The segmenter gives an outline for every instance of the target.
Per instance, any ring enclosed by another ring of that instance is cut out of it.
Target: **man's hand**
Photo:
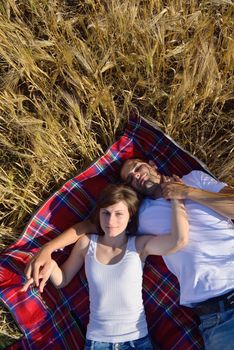
[[[168,183],[161,182],[162,194],[165,199],[188,199],[198,203],[211,209],[223,216],[229,219],[234,220],[234,212],[233,208],[234,198],[234,192],[232,187],[228,186],[223,187],[219,192],[212,192],[198,188],[186,186],[178,176],[173,175],[173,181]]]
[[[177,175],[173,175],[172,179],[171,177],[169,182],[168,180],[162,182],[161,184],[162,192],[163,197],[166,199],[186,199],[188,195],[188,193],[189,187],[184,184],[181,179]]]
[[[26,267],[25,271],[25,275],[29,281],[32,277],[33,282],[38,288],[39,284],[39,273],[40,275],[41,276],[45,276],[47,274],[51,267],[52,258],[51,257],[51,251],[46,248],[48,247],[45,246],[41,248],[41,249],[29,262]],[[31,282],[29,285],[32,284]]]
[[[46,283],[50,277],[53,270],[56,264],[54,260],[52,258],[49,263],[48,261],[46,264],[46,268],[44,267],[39,274],[38,278],[39,284],[38,282],[39,291],[42,293],[46,284]],[[21,290],[22,292],[27,290],[30,286],[30,285],[34,285],[36,284],[34,278],[32,277],[30,277],[24,285]]]

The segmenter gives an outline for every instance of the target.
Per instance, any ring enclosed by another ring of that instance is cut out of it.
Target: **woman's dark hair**
[[[97,200],[92,222],[93,221],[96,225],[99,233],[104,234],[103,230],[101,228],[99,218],[100,209],[113,205],[121,201],[125,203],[128,209],[130,216],[130,220],[126,229],[128,234],[135,234],[138,228],[138,212],[140,201],[136,192],[130,187],[125,185],[119,184],[110,184],[105,187],[102,191]]]

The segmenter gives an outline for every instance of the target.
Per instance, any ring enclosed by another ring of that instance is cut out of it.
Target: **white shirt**
[[[180,284],[180,303],[184,305],[191,306],[195,303],[223,294],[228,291],[234,289],[234,226],[230,220],[207,207],[191,200],[185,200],[185,205],[188,216],[189,224],[189,242],[187,246],[176,253],[165,256],[163,258],[168,268],[177,278]],[[171,202],[161,198],[156,200],[145,199],[140,209],[139,220],[139,232],[142,234],[163,234],[171,232]],[[218,192],[227,184],[217,181],[207,174],[200,171],[193,171],[182,178],[183,182],[189,186],[213,192]]]

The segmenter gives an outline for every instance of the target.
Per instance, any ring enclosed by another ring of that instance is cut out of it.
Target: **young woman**
[[[139,200],[134,190],[124,185],[110,185],[105,188],[97,202],[95,217],[96,228],[99,235],[83,236],[76,243],[69,257],[61,267],[53,260],[50,268],[47,273],[46,279],[50,278],[55,287],[61,288],[67,285],[84,264],[89,287],[90,307],[90,317],[87,329],[85,350],[94,349],[140,349],[148,350],[153,349],[148,334],[147,326],[142,297],[142,284],[143,264],[147,256],[152,254],[163,255],[175,252],[180,249],[187,243],[188,233],[188,223],[183,203],[178,200],[171,201],[173,210],[172,219],[172,232],[162,236],[132,236],[136,231]],[[33,282],[33,277],[27,281],[24,287],[25,291]]]

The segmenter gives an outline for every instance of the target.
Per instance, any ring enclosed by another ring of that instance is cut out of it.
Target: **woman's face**
[[[100,225],[105,234],[109,236],[110,237],[115,237],[124,232],[128,224],[130,217],[129,211],[127,206],[124,201],[121,201],[117,203],[109,206],[105,208],[101,208],[99,213]]]

